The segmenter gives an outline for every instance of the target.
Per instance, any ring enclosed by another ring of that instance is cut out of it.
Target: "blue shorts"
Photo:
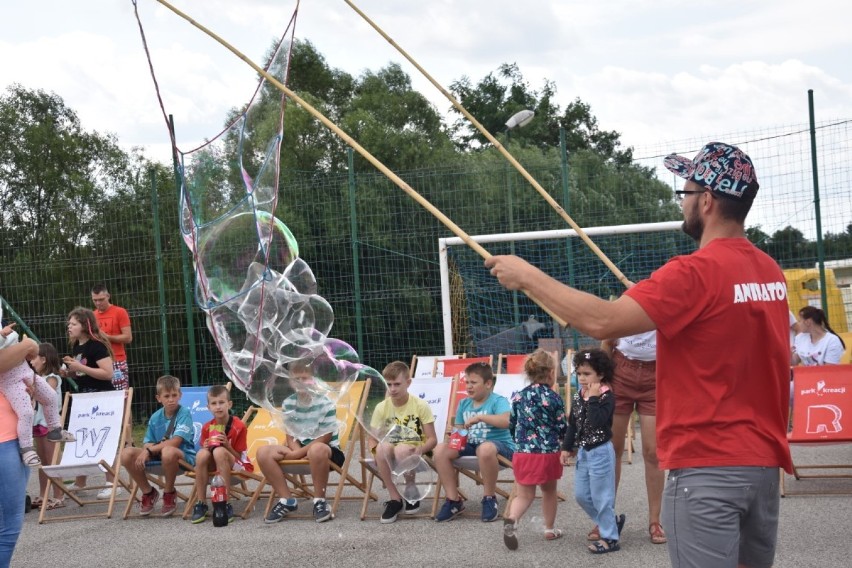
[[[505,442],[488,440],[480,443],[467,443],[464,449],[459,452],[459,457],[476,456],[476,448],[480,445],[488,443],[495,445],[498,454],[511,461],[514,452],[512,450],[510,445]]]

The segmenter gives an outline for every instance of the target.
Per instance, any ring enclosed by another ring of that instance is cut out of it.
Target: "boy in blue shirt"
[[[514,441],[509,429],[511,406],[506,398],[493,392],[495,378],[489,363],[474,363],[465,369],[468,397],[459,403],[455,420],[455,427],[468,429],[466,446],[460,450],[452,449],[448,443],[441,443],[435,449],[433,462],[446,492],[447,499],[434,520],[440,522],[449,521],[459,515],[465,508],[458,491],[458,483],[452,461],[460,457],[475,455],[478,459],[484,490],[482,502],[481,520],[488,523],[498,518],[496,495],[496,486],[499,469],[498,454],[511,461],[514,450]]]
[[[143,492],[140,515],[149,516],[160,497],[159,492],[151,486],[145,474],[146,465],[151,461],[159,461],[162,465],[164,481],[163,502],[161,516],[166,517],[172,515],[176,508],[175,480],[179,472],[179,460],[183,460],[194,466],[195,461],[194,428],[190,410],[179,405],[181,394],[179,379],[166,374],[158,379],[156,385],[157,392],[156,399],[163,406],[153,414],[149,420],[142,448],[130,447],[123,448],[120,461]]]

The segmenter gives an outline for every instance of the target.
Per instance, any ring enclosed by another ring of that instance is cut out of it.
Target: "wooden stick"
[[[631,283],[620,270],[599,248],[582,229],[509,152],[503,147],[501,143],[482,126],[461,104],[403,49],[350,0],[343,0],[411,63],[452,103],[454,107],[470,121],[519,172],[566,222],[623,284],[628,287]]]
[[[466,244],[484,259],[489,259],[493,256],[432,204],[365,149],[339,127],[316,109],[279,81],[223,39],[205,27],[164,0],[156,0],[161,4],[193,25],[219,43],[251,67],[271,84],[293,100],[355,150],[411,197],[426,209]],[[524,290],[526,295],[562,326],[567,326],[565,320],[558,316],[531,294]]]

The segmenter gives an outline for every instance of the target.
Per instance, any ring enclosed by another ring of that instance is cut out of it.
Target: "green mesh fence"
[[[453,306],[453,316],[464,323],[453,326],[453,352],[496,356],[502,353],[529,353],[537,347],[539,338],[560,338],[564,348],[575,348],[599,342],[571,330],[561,330],[542,309],[523,294],[503,289],[484,267],[481,259],[465,245],[448,246],[448,262],[461,277],[464,289],[464,301]],[[492,254],[517,254],[560,281],[602,298],[619,296],[625,287],[590,249],[576,237],[508,240],[487,245]],[[679,229],[592,236],[593,241],[631,282],[643,279],[673,256],[693,252],[695,243]]]
[[[50,230],[27,234],[0,225],[0,293],[37,338],[53,343],[66,354],[65,316],[76,305],[90,306],[90,288],[101,281],[108,286],[114,303],[129,310],[135,340],[127,349],[137,418],[148,416],[156,407],[153,384],[166,370],[186,383],[211,384],[225,381],[220,358],[207,332],[203,313],[194,305],[192,275],[178,230],[176,188],[167,168],[160,168],[155,184],[141,178],[120,191],[105,192],[98,207],[70,212],[65,209],[47,210]],[[299,241],[301,255],[316,273],[320,293],[335,309],[335,325],[331,335],[355,345],[366,364],[379,369],[393,359],[410,360],[412,354],[433,355],[445,352],[437,239],[453,236],[445,227],[379,173],[337,174],[283,171],[277,212]],[[637,166],[661,169],[662,155],[675,150],[690,156],[704,143],[715,138],[740,144],[755,159],[762,188],[749,222],[750,234],[787,269],[813,269],[819,257],[815,213],[820,206],[825,261],[852,259],[852,139],[849,120],[821,124],[817,136],[821,200],[814,202],[809,137],[806,127],[796,126],[768,131],[712,136],[636,150]],[[504,160],[485,152],[436,169],[396,172],[471,235],[566,228],[564,222]],[[593,155],[569,155],[566,179],[561,156],[554,152],[520,152],[522,163],[582,227],[679,221],[680,210],[672,200],[673,179],[661,173],[661,181],[600,163]],[[483,341],[526,322],[531,314],[547,327],[536,330],[531,340],[556,335],[549,320],[520,296],[516,305],[511,294],[498,301],[496,282],[466,269],[481,267],[481,260],[465,251],[457,261],[453,294],[465,311],[453,314],[459,326],[468,328],[466,350],[478,352]],[[515,243],[515,251],[562,279],[604,297],[620,292],[620,285],[580,242]],[[640,279],[672,255],[690,250],[690,243],[676,231],[664,234],[600,239],[597,244],[631,278]],[[834,329],[845,330],[843,268],[837,268],[829,311]],[[819,303],[821,292],[804,273],[794,296],[797,302]],[[62,219],[71,214],[83,220],[72,234],[61,233]],[[512,251],[509,244],[485,247],[494,254]],[[157,252],[155,227],[159,227],[161,252]]]

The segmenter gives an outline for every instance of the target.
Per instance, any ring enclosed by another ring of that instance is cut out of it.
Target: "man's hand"
[[[497,278],[501,285],[510,290],[520,290],[526,288],[526,283],[530,275],[539,270],[518,256],[502,255],[500,256],[493,256],[485,261],[485,266],[490,269],[490,273]]]

